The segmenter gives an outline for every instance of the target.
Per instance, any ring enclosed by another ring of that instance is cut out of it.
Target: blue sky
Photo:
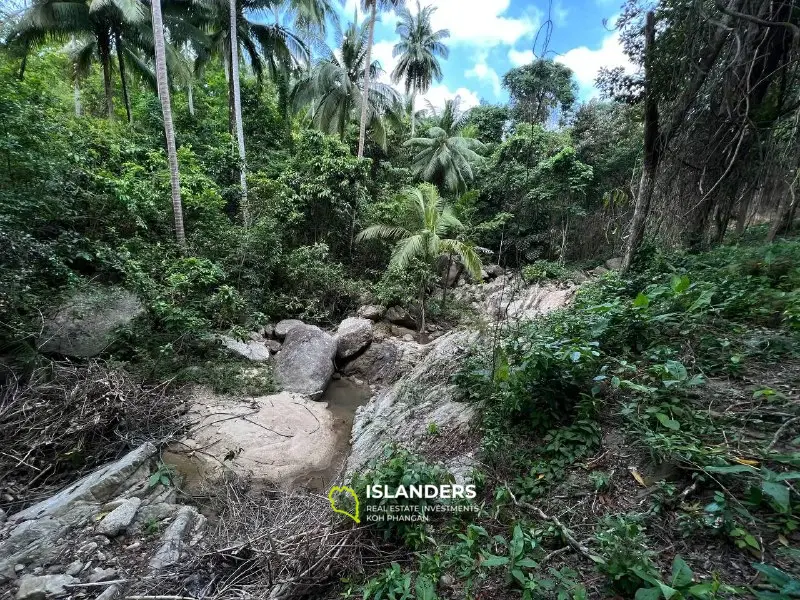
[[[629,66],[614,32],[610,30],[620,5],[619,0],[552,0],[552,8],[548,9],[548,0],[420,0],[422,5],[430,4],[438,7],[433,19],[434,27],[450,29],[451,36],[448,42],[451,57],[442,63],[444,78],[441,83],[435,83],[426,97],[435,105],[441,106],[445,99],[460,95],[463,107],[470,107],[483,100],[490,103],[507,101],[507,95],[501,86],[501,77],[511,68],[530,62],[533,56],[534,38],[550,12],[553,26],[548,55],[572,68],[575,73],[583,100],[597,95],[592,83],[600,66]],[[374,55],[386,71],[385,81],[395,64],[391,51],[398,38],[395,33],[396,14],[384,13],[376,27]],[[351,20],[359,0],[347,0],[343,10],[343,21]],[[416,9],[416,0],[406,0],[413,13]],[[541,35],[536,50],[542,51]],[[610,22],[604,26],[603,19]],[[420,101],[420,108],[426,104]]]

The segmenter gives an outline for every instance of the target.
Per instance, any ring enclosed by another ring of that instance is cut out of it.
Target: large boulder
[[[16,600],[44,600],[51,597],[68,595],[67,586],[79,583],[80,581],[69,575],[45,575],[41,576],[25,575],[20,579],[18,591],[16,595]]]
[[[305,322],[295,319],[286,319],[279,322],[275,325],[274,331],[274,335],[278,340],[283,341],[286,337],[289,331],[294,328],[298,326],[305,325]]]
[[[381,305],[364,305],[359,308],[357,312],[357,316],[374,321],[380,321],[386,313],[386,307]]]
[[[489,277],[494,278],[504,275],[505,271],[501,266],[494,264],[492,265],[487,265],[483,268],[489,276]]]
[[[275,374],[278,382],[284,391],[305,394],[315,399],[322,395],[334,372],[333,360],[337,351],[337,342],[334,337],[315,326],[307,325],[298,325],[288,331],[283,345],[275,360]]]
[[[245,342],[229,336],[224,335],[219,337],[223,345],[230,350],[249,360],[256,362],[262,362],[267,361],[270,357],[270,350],[266,343],[262,341],[249,340]]]
[[[164,463],[178,465],[181,471],[189,474],[185,487],[191,491],[200,490],[203,483],[226,471],[281,485],[290,483],[299,477],[326,469],[334,458],[338,436],[334,414],[321,402],[315,402],[303,396],[284,392],[268,396],[252,398],[245,402],[236,398],[215,394],[204,388],[198,388],[192,395],[188,416],[193,425],[186,438],[170,446],[163,456]]]
[[[82,358],[97,356],[115,341],[115,330],[128,324],[135,318],[144,312],[144,308],[135,295],[128,291],[120,288],[95,285],[72,294],[44,324],[42,333],[37,340],[39,351],[55,353]]]
[[[393,306],[387,310],[385,317],[387,321],[393,324],[409,328],[416,328],[417,324],[416,319],[404,308],[397,306]]]
[[[338,328],[336,333],[337,347],[337,357],[340,359],[347,359],[357,354],[372,342],[373,336],[373,324],[371,320],[365,318],[351,317],[342,321]]]
[[[476,331],[452,331],[424,347],[424,356],[412,370],[376,396],[366,405],[357,410],[351,437],[351,452],[347,462],[347,472],[352,473],[361,469],[374,459],[381,456],[385,445],[396,443],[417,451],[430,436],[429,429],[432,423],[449,439],[461,439],[467,437],[477,412],[477,404],[456,402],[456,388],[450,381],[449,375],[457,370],[471,346],[477,342],[479,335]]]
[[[404,374],[411,370],[420,359],[426,346],[413,342],[405,342],[391,337],[379,341],[375,341],[362,353],[345,364],[342,368],[342,372],[346,375],[356,377],[370,384],[377,384],[388,385],[393,383]]]
[[[610,270],[619,270],[622,268],[623,258],[619,257],[608,259],[605,263],[605,267]]]

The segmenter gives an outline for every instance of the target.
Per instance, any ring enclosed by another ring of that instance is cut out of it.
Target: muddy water
[[[357,407],[365,405],[370,399],[371,393],[369,386],[364,383],[359,383],[347,378],[331,381],[321,401],[328,403],[328,409],[334,417],[334,429],[337,439],[334,453],[329,466],[325,469],[308,473],[294,480],[292,487],[303,487],[316,491],[327,493],[330,486],[336,479],[343,467],[350,450],[350,436]]]

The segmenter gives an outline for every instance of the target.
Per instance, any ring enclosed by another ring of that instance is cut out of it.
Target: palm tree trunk
[[[133,123],[131,104],[127,82],[125,63],[123,56],[122,42],[118,31],[114,31],[114,40],[119,68],[122,92],[126,110],[127,119],[129,124]]]
[[[78,77],[76,76],[74,80],[73,90],[73,94],[75,115],[76,118],[80,118],[82,116],[82,112],[81,95]]]
[[[423,276],[420,287],[420,299],[419,297],[420,305],[420,326],[419,333],[422,334],[425,332],[426,324],[426,278],[427,277]]]
[[[452,251],[448,255],[448,261],[446,269],[443,275],[442,282],[442,289],[443,287],[442,297],[441,312],[445,311],[447,289],[449,284],[449,278],[450,270],[452,266],[453,258]]]
[[[113,93],[111,75],[110,42],[109,36],[107,31],[100,31],[98,35],[98,46],[103,72],[104,91],[106,103],[106,109],[107,115],[110,120],[114,120]]]
[[[230,35],[231,57],[231,79],[233,84],[235,128],[237,141],[240,164],[239,168],[240,172],[241,199],[240,204],[244,228],[248,228],[250,219],[247,193],[246,172],[246,159],[241,106],[238,51],[237,26],[237,11],[236,0],[230,0]]]
[[[161,7],[161,0],[152,0],[151,5],[152,19],[155,53],[156,78],[159,98],[161,102],[170,173],[173,209],[177,241],[183,249],[186,245],[183,218],[178,164],[172,115],[166,63],[164,34]]]
[[[359,159],[363,158],[366,134],[366,130],[368,110],[368,102],[370,87],[371,56],[374,39],[374,31],[376,19],[377,5],[377,0],[371,0],[368,43],[367,47],[364,80],[364,85],[361,112],[359,137],[358,156]]]
[[[193,96],[193,85],[191,81],[188,84],[187,92],[188,98],[188,106],[190,115],[193,117],[195,116],[195,112]]]
[[[415,127],[416,123],[415,116],[415,107],[416,89],[412,92],[411,101],[411,138],[415,137]]]

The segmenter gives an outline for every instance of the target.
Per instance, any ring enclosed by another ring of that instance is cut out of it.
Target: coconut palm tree
[[[405,270],[414,261],[421,261],[427,268],[420,281],[419,293],[420,311],[420,332],[424,332],[426,316],[426,290],[429,277],[439,257],[456,255],[460,257],[468,271],[477,279],[480,275],[482,267],[481,260],[472,244],[447,236],[461,231],[465,228],[440,196],[435,186],[423,183],[415,187],[405,189],[400,196],[404,209],[402,216],[397,223],[372,225],[358,234],[356,241],[375,239],[382,239],[396,242],[392,255],[390,266]]]
[[[164,35],[164,30],[161,6],[161,0],[151,0],[151,8],[155,61],[155,71],[159,98],[161,102],[169,166],[173,209],[177,241],[182,248],[186,245],[184,228],[178,163],[172,115]]]
[[[415,136],[415,127],[416,121],[413,109],[414,102],[417,94],[423,94],[428,91],[433,80],[441,81],[443,76],[438,58],[447,59],[449,51],[443,40],[449,37],[449,30],[439,30],[434,32],[431,23],[431,17],[437,8],[427,5],[423,10],[418,0],[416,16],[404,7],[399,12],[399,21],[395,31],[400,37],[400,42],[393,47],[393,56],[400,59],[392,74],[392,80],[395,84],[405,79],[405,92],[411,95],[411,136]]]
[[[236,50],[237,60],[240,53],[246,56],[248,65],[260,81],[266,71],[272,79],[294,72],[299,65],[309,60],[309,52],[301,38],[287,27],[269,20],[274,19],[274,10],[281,4],[275,0],[198,0],[198,10],[193,11],[191,22],[206,32],[208,43],[195,49],[197,53],[195,69],[199,73],[213,56],[220,57],[224,63],[228,77],[229,113],[229,131],[234,136],[236,129],[236,115],[232,69],[231,34],[234,30],[231,26],[233,9],[236,15],[235,24]],[[293,4],[305,0],[291,0]],[[186,0],[170,0],[179,3]]]
[[[366,48],[366,55],[364,63],[364,75],[363,84],[359,135],[358,156],[359,159],[363,157],[366,138],[366,130],[369,117],[369,101],[372,79],[371,64],[372,49],[374,42],[374,30],[377,17],[377,11],[379,7],[382,10],[391,8],[395,8],[403,4],[405,0],[362,0],[362,5],[364,9],[369,11],[368,32],[368,36]]]
[[[38,45],[47,41],[73,39],[82,40],[82,51],[75,49],[85,60],[96,52],[102,64],[107,116],[114,118],[112,75],[112,52],[116,50],[126,107],[130,121],[130,105],[126,81],[124,56],[126,46],[124,39],[126,34],[143,27],[148,21],[148,7],[138,0],[35,0],[12,29],[7,41],[9,45],[21,47],[26,54]]]
[[[241,112],[241,104],[239,70],[239,60],[238,51],[230,51],[230,79],[233,85],[233,92],[235,129],[240,165],[239,169],[240,175],[240,203],[244,228],[249,228],[249,209],[247,193],[246,172],[246,159],[242,117]],[[229,39],[230,47],[236,50],[239,46],[237,35],[237,21],[238,13],[235,0],[229,0]]]
[[[352,122],[362,111],[365,66],[367,53],[367,30],[351,22],[343,33],[337,26],[336,37],[339,46],[338,50],[326,48],[326,56],[316,62],[309,71],[302,75],[292,90],[292,102],[296,108],[310,104],[310,114],[315,126],[326,133],[336,133],[344,140],[348,123]],[[382,116],[393,113],[400,97],[389,84],[377,83],[371,87],[366,108],[372,139],[381,146],[385,146],[386,132]],[[380,65],[375,61],[368,70],[372,79],[380,75]]]
[[[425,133],[424,137],[412,138],[403,145],[419,149],[412,162],[412,171],[415,177],[437,185],[440,189],[458,193],[466,192],[469,183],[474,177],[473,166],[482,159],[476,151],[484,148],[483,144],[476,139],[466,136],[467,115],[460,110],[460,97],[446,101],[444,108],[440,113],[430,106],[435,122]]]

